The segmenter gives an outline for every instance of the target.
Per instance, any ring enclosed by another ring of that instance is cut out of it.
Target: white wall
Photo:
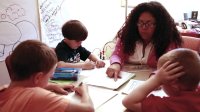
[[[199,0],[155,0],[158,1],[163,4],[175,20],[176,21],[183,20],[183,13],[191,13],[191,11],[198,11],[199,15],[198,17],[200,20],[200,13]]]
[[[117,32],[122,25],[125,19],[125,8],[123,7],[121,7],[121,0],[66,0],[66,13],[67,13],[66,21],[70,19],[77,19],[81,21],[87,27],[89,34],[87,39],[83,42],[83,46],[84,46],[91,51],[92,51],[96,48],[100,48],[101,49],[106,42],[113,39],[115,36]]]
[[[7,69],[5,63],[6,62],[0,62],[0,85],[4,84],[8,84],[10,81],[10,80]]]

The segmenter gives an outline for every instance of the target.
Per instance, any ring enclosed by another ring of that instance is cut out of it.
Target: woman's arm
[[[123,53],[122,44],[120,40],[121,39],[118,39],[114,50],[110,58],[110,64],[117,63],[119,63],[121,66],[124,62],[125,58],[125,54]]]

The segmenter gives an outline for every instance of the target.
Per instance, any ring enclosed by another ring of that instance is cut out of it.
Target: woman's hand
[[[106,73],[108,77],[113,78],[114,78],[115,82],[117,79],[117,78],[121,78],[120,74],[119,76],[121,66],[119,65],[121,64],[115,63],[111,65],[107,68]]]

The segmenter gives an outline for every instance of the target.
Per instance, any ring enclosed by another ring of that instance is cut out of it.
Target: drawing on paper
[[[22,41],[29,39],[37,39],[38,37],[36,27],[31,21],[27,20],[26,15],[27,12],[26,11],[23,7],[18,4],[11,4],[0,10],[0,61],[4,61],[7,56],[11,53],[12,53],[13,49]]]

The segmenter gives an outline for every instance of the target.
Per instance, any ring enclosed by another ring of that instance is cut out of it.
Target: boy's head
[[[88,32],[86,28],[80,21],[76,20],[69,20],[71,21],[67,21],[62,27],[62,33],[64,37],[65,38],[66,38],[70,40],[82,41],[86,39],[88,35]]]
[[[14,49],[14,50],[10,57],[10,62],[11,68],[13,72],[13,81],[21,81],[29,79],[32,76],[38,73],[46,74],[49,73],[56,64],[57,62],[57,58],[55,52],[45,44],[39,41],[35,40],[27,40],[22,42]]]
[[[186,48],[179,48],[170,51],[159,58],[158,63],[158,68],[160,68],[165,62],[170,61],[175,62],[179,62],[182,67],[183,65],[185,74],[181,76],[172,84],[166,84],[172,88],[178,86],[178,89],[181,91],[191,91],[196,89],[199,83],[200,79],[200,58],[197,52],[194,51]]]

